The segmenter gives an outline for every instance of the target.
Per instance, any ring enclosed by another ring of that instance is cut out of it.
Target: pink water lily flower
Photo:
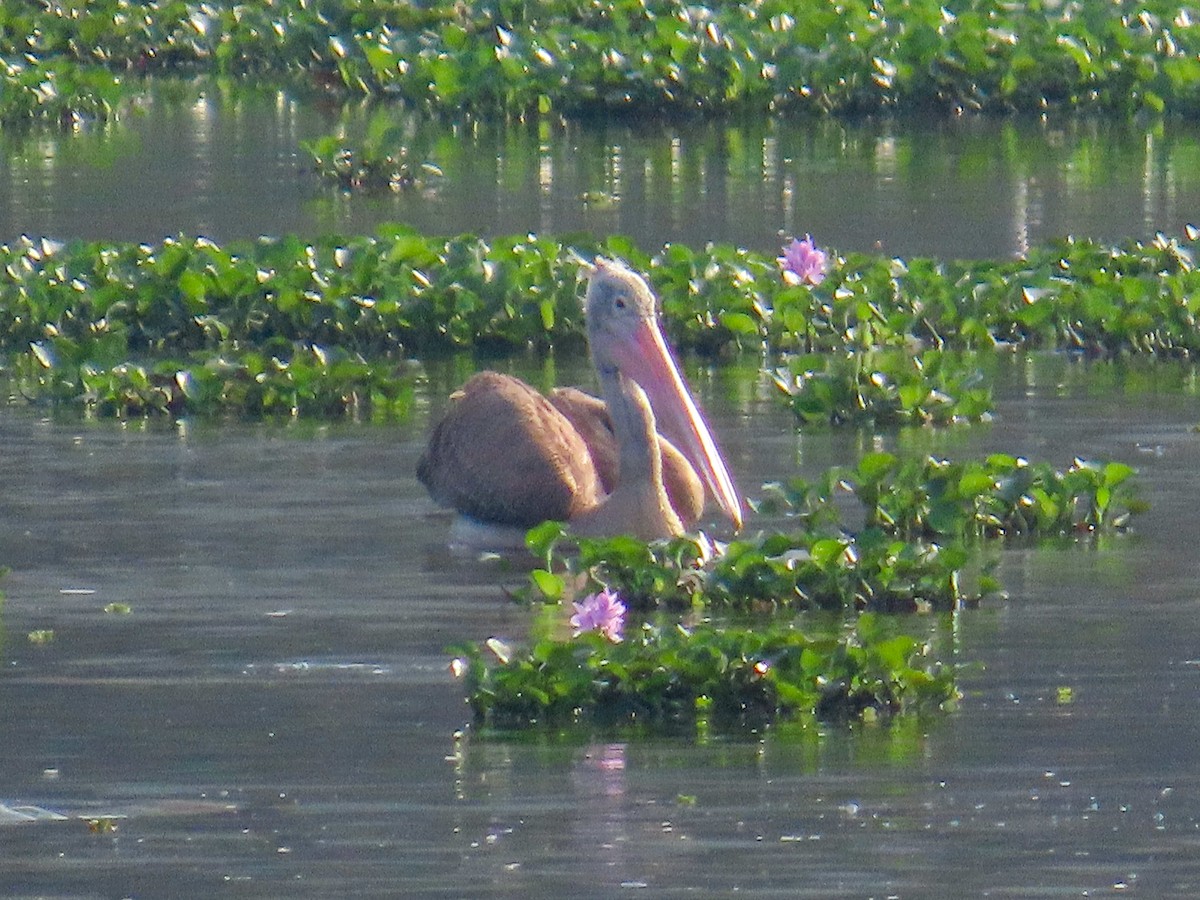
[[[790,245],[784,248],[784,255],[776,260],[781,267],[784,280],[791,284],[807,283],[814,286],[820,284],[826,276],[827,258],[824,252],[816,248],[810,236],[806,234],[803,240],[793,239]]]
[[[581,601],[572,603],[576,613],[569,619],[575,636],[587,631],[599,630],[608,640],[616,643],[621,641],[626,607],[616,592],[606,589],[584,597]]]

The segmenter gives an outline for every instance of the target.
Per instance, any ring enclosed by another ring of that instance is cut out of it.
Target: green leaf
[[[557,600],[561,598],[565,589],[565,580],[561,577],[543,569],[533,569],[530,574],[532,580],[544,597],[550,600]]]

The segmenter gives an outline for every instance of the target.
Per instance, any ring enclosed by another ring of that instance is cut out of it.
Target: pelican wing
[[[587,446],[604,492],[610,494],[617,484],[619,473],[619,450],[611,419],[604,401],[574,387],[559,387],[552,390],[549,395],[550,402],[568,421]]]
[[[495,372],[482,372],[472,377],[453,397],[451,406],[433,431],[429,443],[418,464],[418,476],[436,502],[482,522],[529,527],[545,520],[567,520],[597,503],[603,494],[587,445],[565,417],[541,394],[517,379]]]

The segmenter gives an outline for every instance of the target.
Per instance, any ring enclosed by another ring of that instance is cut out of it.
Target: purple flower
[[[827,257],[824,252],[816,248],[810,236],[806,234],[803,240],[793,239],[790,245],[784,248],[784,255],[776,260],[782,268],[784,280],[791,284],[807,283],[811,285],[819,285],[826,276]]]
[[[576,613],[569,619],[575,636],[587,631],[598,630],[609,640],[615,643],[621,641],[626,607],[616,592],[607,589],[588,595],[578,602],[572,603]]]

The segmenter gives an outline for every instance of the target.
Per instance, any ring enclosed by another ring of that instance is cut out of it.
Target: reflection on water
[[[1200,642],[1193,627],[1200,596],[1193,549],[1200,466],[1194,367],[1080,363],[1060,356],[1019,359],[998,367],[998,416],[991,426],[864,435],[812,428],[796,436],[750,367],[688,372],[748,494],[762,480],[816,472],[874,447],[952,454],[1024,453],[1065,466],[1074,452],[1133,461],[1152,507],[1133,533],[1093,544],[1053,542],[1004,550],[999,571],[1010,597],[927,623],[944,650],[966,666],[959,713],[883,726],[771,728],[759,734],[645,738],[619,735],[485,737],[463,727],[469,713],[447,668],[451,643],[497,635],[520,640],[531,616],[500,591],[521,576],[445,553],[446,516],[434,510],[412,474],[429,418],[437,414],[457,364],[434,367],[412,420],[395,424],[293,426],[192,423],[186,428],[43,420],[28,409],[1,408],[0,561],[12,567],[0,613],[0,702],[6,729],[0,759],[0,896],[603,896],[644,888],[657,896],[918,897],[1089,895],[1140,890],[1146,896],[1196,896],[1200,883]],[[584,370],[563,362],[524,377],[570,379]],[[113,816],[115,832],[88,828],[98,816]],[[27,634],[52,628],[54,640],[36,645]],[[103,612],[108,603],[130,605],[128,616]]]
[[[72,135],[43,130],[0,135],[0,240],[9,241],[21,233],[67,238],[154,240],[179,232],[202,233],[219,240],[279,233],[369,232],[382,221],[406,222],[428,233],[623,233],[650,250],[668,241],[723,241],[772,252],[784,236],[809,232],[838,249],[950,257],[1006,256],[1068,233],[1111,241],[1177,232],[1200,216],[1200,127],[1176,120],[1151,126],[1071,120],[1051,123],[981,119],[857,123],[770,119],[666,124],[634,122],[430,123],[387,108],[339,107],[264,91],[175,86],[149,91],[139,111],[119,124]],[[371,116],[394,117],[404,128],[411,159],[436,161],[446,177],[409,192],[349,196],[320,184],[300,143],[335,129],[352,137],[364,134]]]

